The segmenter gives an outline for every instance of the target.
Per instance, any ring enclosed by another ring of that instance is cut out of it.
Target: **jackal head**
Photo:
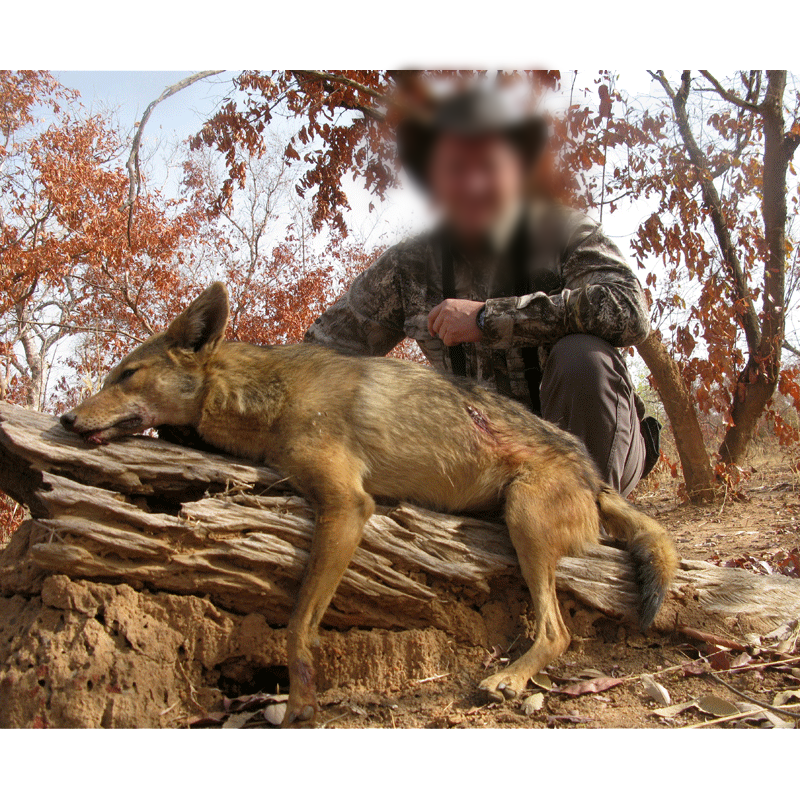
[[[59,418],[63,426],[98,444],[161,425],[187,426],[196,424],[199,418],[204,378],[211,358],[223,340],[229,314],[228,293],[222,283],[217,282],[208,287],[170,324],[166,331],[154,335],[126,356],[108,375],[101,390]]]

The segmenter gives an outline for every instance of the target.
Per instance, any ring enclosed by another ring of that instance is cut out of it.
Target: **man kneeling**
[[[647,304],[641,287],[616,246],[587,215],[550,202],[527,199],[528,174],[547,143],[547,126],[542,118],[516,114],[504,94],[476,89],[442,101],[430,122],[408,119],[398,130],[399,154],[406,169],[426,191],[441,215],[441,223],[433,230],[389,248],[309,330],[305,339],[354,355],[385,355],[405,337],[415,339],[432,365],[440,371],[473,378],[526,405],[529,409],[577,436],[584,443],[603,478],[625,497],[658,459],[658,424],[644,418],[643,407],[618,348],[641,343],[649,333]]]

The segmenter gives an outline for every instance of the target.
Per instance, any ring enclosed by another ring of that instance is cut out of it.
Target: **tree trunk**
[[[715,477],[705,445],[697,416],[694,400],[684,382],[677,364],[655,331],[637,349],[651,373],[656,388],[662,401],[673,431],[681,463],[688,496],[692,502],[698,504],[711,501],[715,498],[716,484]]]
[[[99,447],[90,446],[63,430],[52,417],[0,404],[0,488],[28,505],[33,515],[0,554],[0,594],[35,595],[50,574],[204,597],[226,610],[241,613],[260,612],[272,624],[286,623],[307,560],[314,512],[304,499],[281,492],[281,478],[267,469],[142,436]],[[500,522],[449,516],[404,505],[379,509],[366,525],[362,542],[325,618],[327,626],[399,629],[435,627],[465,642],[485,644],[488,630],[480,611],[494,593],[524,588],[516,557],[504,526]],[[670,630],[682,625],[728,634],[734,621],[738,632],[766,633],[789,619],[800,618],[800,582],[780,577],[765,577],[695,561],[683,561],[669,599],[656,620],[657,629]],[[557,575],[558,588],[594,610],[620,619],[634,619],[639,596],[627,553],[604,542],[575,557],[561,559]]]
[[[36,349],[33,340],[33,336],[26,322],[21,323],[22,331],[19,337],[20,343],[22,344],[29,375],[25,391],[27,407],[37,411],[41,409],[41,403],[44,374],[42,366],[41,351]]]
[[[732,231],[705,155],[692,130],[686,106],[691,87],[691,71],[683,70],[679,88],[674,90],[661,72],[658,78],[671,100],[679,133],[689,158],[698,172],[697,179],[720,249],[723,263],[731,278],[735,312],[745,334],[748,347],[748,362],[738,377],[731,405],[731,421],[719,449],[722,462],[739,465],[745,458],[758,422],[778,383],[785,317],[784,292],[786,261],[786,171],[796,144],[795,138],[786,136],[783,114],[783,99],[786,83],[786,71],[767,71],[768,83],[764,102],[757,106],[725,91],[713,77],[704,72],[721,97],[762,117],[764,129],[764,160],[762,202],[765,236],[769,252],[764,267],[764,300],[761,316],[756,310],[745,267],[741,263]]]
[[[731,406],[731,421],[726,431],[719,449],[720,459],[727,464],[743,464],[757,426],[767,404],[774,393],[777,383],[767,380],[753,359],[749,359],[747,366],[738,377]]]
[[[784,336],[785,314],[785,292],[787,200],[786,172],[796,145],[795,138],[786,136],[783,112],[783,101],[786,83],[786,71],[767,71],[768,84],[765,98],[759,110],[763,119],[764,145],[764,163],[762,185],[762,214],[768,253],[764,267],[764,297],[759,341],[755,352],[751,349],[748,364],[739,377],[731,409],[731,425],[727,430],[719,451],[725,463],[740,464],[744,460],[758,421],[777,387],[781,366],[781,348]]]

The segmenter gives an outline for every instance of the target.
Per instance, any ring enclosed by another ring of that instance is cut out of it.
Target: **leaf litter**
[[[278,694],[257,693],[250,695],[223,699],[223,711],[201,714],[189,718],[184,721],[185,726],[193,728],[210,727],[216,727],[224,729],[240,729],[244,727],[263,726],[264,720],[271,725],[277,726],[281,724],[287,705],[288,695]]]
[[[642,683],[648,695],[659,705],[669,707],[672,703],[671,696],[666,688],[655,680],[652,675],[644,674],[641,677]]]

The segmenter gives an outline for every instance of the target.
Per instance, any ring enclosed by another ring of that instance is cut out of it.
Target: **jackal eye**
[[[132,376],[132,375],[138,370],[134,368],[130,368],[123,371],[120,375],[117,382],[121,382]]]

